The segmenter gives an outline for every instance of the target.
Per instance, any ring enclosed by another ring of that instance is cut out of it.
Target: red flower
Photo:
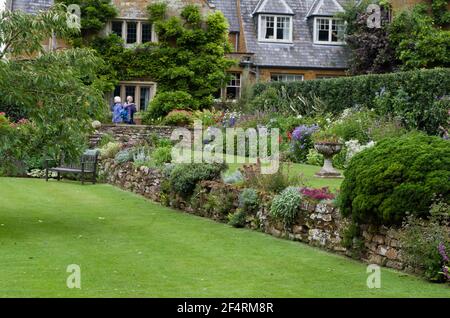
[[[289,141],[292,139],[292,133],[291,132],[287,132],[287,137]]]

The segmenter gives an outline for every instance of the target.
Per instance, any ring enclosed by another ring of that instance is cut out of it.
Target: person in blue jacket
[[[118,96],[117,95],[114,99],[114,103],[111,107],[112,114],[113,114],[112,118],[112,122],[116,124],[122,123],[123,121],[122,115],[123,107],[122,103],[121,102],[121,98]]]

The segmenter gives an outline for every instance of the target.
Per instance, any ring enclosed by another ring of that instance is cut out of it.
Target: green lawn
[[[382,289],[371,290],[366,287],[366,265],[298,243],[279,239],[255,231],[234,229],[229,226],[169,209],[108,185],[82,186],[76,183],[22,179],[0,178],[0,297],[133,297],[320,297],[403,297],[450,297],[450,288],[425,282],[420,279],[391,270],[382,269]],[[69,264],[80,264],[82,290],[66,288],[66,269]]]
[[[315,173],[319,171],[322,167],[304,164],[296,164],[298,163],[290,164],[284,163],[282,168],[286,171],[291,175],[300,175],[303,184],[309,187],[317,188],[328,187],[333,190],[339,189],[343,179],[324,178],[316,177]],[[228,165],[230,166],[227,174],[234,172],[244,164],[232,163]]]

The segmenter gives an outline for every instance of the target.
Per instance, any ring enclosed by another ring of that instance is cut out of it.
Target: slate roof
[[[253,14],[258,14],[265,13],[293,15],[294,13],[291,8],[286,2],[285,0],[260,0],[253,12]]]
[[[239,32],[240,28],[239,19],[237,15],[237,0],[209,0],[210,3],[214,5],[216,9],[221,11],[228,20],[230,29],[228,30],[231,32]]]
[[[241,14],[247,49],[248,53],[254,53],[253,59],[256,66],[265,67],[275,67],[321,69],[344,69],[348,67],[348,62],[349,52],[347,46],[315,44],[313,42],[313,20],[306,18],[311,8],[320,8],[318,1],[314,0],[282,0],[289,6],[293,13],[293,43],[275,43],[259,42],[257,38],[257,18],[254,16],[255,10],[259,9],[264,1],[256,0],[241,0]],[[213,0],[217,4],[220,2],[228,2],[231,0]],[[338,0],[341,6],[347,0]],[[279,0],[267,0],[267,3],[271,2],[274,3]],[[325,9],[321,9],[317,12],[325,12]],[[325,0],[324,4],[333,0]],[[338,7],[333,3],[333,8]]]
[[[10,0],[10,5],[12,10],[21,10],[27,13],[36,13],[39,11],[48,9],[53,3],[55,1],[51,0]]]
[[[307,17],[314,16],[332,16],[336,15],[336,14],[344,11],[342,5],[335,0],[315,0],[313,4],[310,8],[308,12]]]

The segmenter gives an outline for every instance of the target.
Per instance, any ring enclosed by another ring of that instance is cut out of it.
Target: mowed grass
[[[382,289],[368,289],[366,285],[367,274],[365,264],[332,254],[295,242],[279,239],[254,231],[239,229],[160,206],[136,195],[122,191],[109,185],[82,186],[78,183],[6,178],[0,178],[0,297],[7,297],[377,297],[450,297],[450,289],[443,285],[430,284],[418,278],[384,268],[381,275]],[[81,265],[81,289],[70,289],[66,286],[67,268],[71,264]]]
[[[282,163],[281,166],[284,172],[293,177],[295,176],[299,178],[302,184],[303,185],[314,188],[320,188],[327,187],[331,190],[335,190],[339,189],[343,179],[333,178],[324,178],[316,177],[315,173],[319,171],[321,167],[312,165],[292,163]],[[234,172],[244,164],[232,163],[229,165],[229,169],[226,174],[230,174]]]

